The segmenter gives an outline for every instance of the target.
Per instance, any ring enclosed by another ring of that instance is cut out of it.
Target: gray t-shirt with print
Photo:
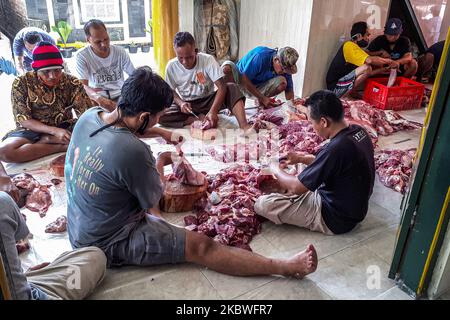
[[[104,109],[95,106],[83,114],[78,121],[74,129],[66,157],[65,172],[68,206],[67,210],[69,241],[74,248],[90,246],[95,246],[104,249],[116,242],[127,238],[131,231],[143,217],[146,210],[157,205],[162,195],[162,187],[160,179],[150,147],[139,139],[127,129],[123,128],[110,127],[90,137],[91,133],[105,125],[98,114]]]

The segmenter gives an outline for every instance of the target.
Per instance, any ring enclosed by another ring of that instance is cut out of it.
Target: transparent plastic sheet
[[[239,47],[238,38],[238,17],[237,6],[235,0],[194,0],[194,7],[195,20],[194,25],[194,35],[196,39],[199,50],[215,56],[220,63],[226,60],[236,61],[238,57],[238,51]]]

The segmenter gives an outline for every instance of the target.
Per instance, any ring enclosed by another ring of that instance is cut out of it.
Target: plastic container
[[[409,79],[402,77],[398,77],[392,87],[387,87],[389,78],[375,78],[369,79],[364,92],[363,99],[367,102],[379,109],[388,110],[400,111],[420,108],[425,89],[424,85]]]

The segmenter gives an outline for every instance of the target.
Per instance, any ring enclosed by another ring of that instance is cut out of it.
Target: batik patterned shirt
[[[32,71],[21,76],[17,77],[13,83],[12,90],[12,106],[17,128],[22,128],[20,122],[32,119],[39,121],[45,125],[55,127],[59,127],[63,124],[67,124],[65,127],[71,130],[76,121],[74,114],[78,117],[93,105],[85,90],[81,81],[75,77],[69,74],[63,73],[59,84],[51,88],[46,86],[39,78],[36,72]]]

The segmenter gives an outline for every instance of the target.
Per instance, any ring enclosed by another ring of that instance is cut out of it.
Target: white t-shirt
[[[170,60],[166,68],[166,81],[172,89],[177,91],[177,92],[184,101],[191,101],[212,95],[215,91],[214,82],[225,76],[224,74],[215,58],[211,55],[203,53],[198,53],[196,66],[190,70],[186,69],[178,60],[177,58]]]
[[[112,45],[110,47],[110,53],[108,57],[102,58],[96,55],[90,46],[87,47],[79,51],[76,56],[76,70],[80,79],[89,81],[89,86],[93,88],[100,88],[104,90],[99,92],[99,94],[110,99],[114,99],[120,96],[120,91],[124,82],[124,72],[131,76],[135,69],[128,54],[124,48]]]

